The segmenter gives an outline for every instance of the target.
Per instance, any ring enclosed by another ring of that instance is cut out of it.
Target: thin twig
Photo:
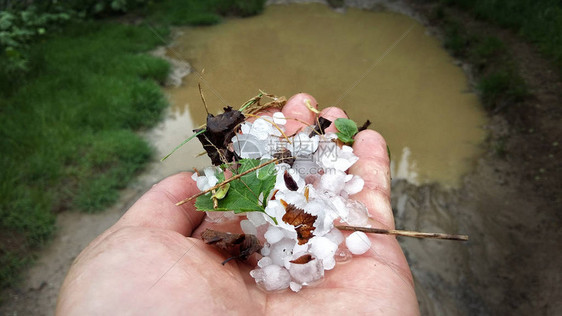
[[[259,101],[264,94],[260,91],[260,93],[256,96],[252,98],[243,104],[239,110],[241,112],[242,112],[248,107],[254,104]]]
[[[367,233],[383,234],[409,237],[422,238],[443,239],[447,240],[466,241],[470,238],[466,235],[461,235],[438,233],[428,233],[411,231],[399,230],[391,230],[376,228],[361,227],[341,225],[342,226],[336,225],[335,227],[341,230],[354,231],[359,231]]]
[[[285,119],[288,119],[293,120],[299,122],[305,126],[299,128],[296,132],[289,136],[290,137],[292,137],[296,135],[301,132],[304,128],[310,126],[310,124],[309,123],[304,121],[297,118],[289,117],[285,117]],[[321,135],[319,132],[318,135]]]
[[[261,164],[246,171],[236,175],[204,191],[198,193],[192,196],[177,203],[176,202],[176,206],[179,206],[196,198],[200,196],[208,193],[219,188],[220,187],[225,184],[240,178],[245,175],[257,170],[272,163],[278,162],[281,159],[274,159],[262,164]]]
[[[206,110],[207,115],[209,115],[209,112],[205,98],[202,90],[201,85],[202,84],[198,83],[198,87],[201,99]]]

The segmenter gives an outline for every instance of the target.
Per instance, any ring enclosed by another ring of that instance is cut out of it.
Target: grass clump
[[[446,0],[445,3],[456,5],[464,9],[470,10],[476,17],[511,29],[520,34],[528,40],[536,44],[543,53],[554,61],[562,75],[562,31],[562,6],[559,0],[544,0],[540,1],[526,0]]]
[[[507,109],[521,101],[528,95],[528,89],[504,43],[497,37],[489,35],[482,31],[469,31],[462,22],[447,12],[446,7],[441,5],[436,7],[431,15],[434,22],[440,25],[444,32],[444,46],[456,57],[464,60],[472,65],[477,82],[476,89],[479,93],[484,106],[488,111],[496,112]]]
[[[32,260],[32,250],[48,241],[55,229],[55,213],[68,209],[76,209],[88,212],[100,211],[118,199],[119,192],[149,160],[152,152],[151,148],[135,131],[152,126],[160,120],[162,111],[168,105],[158,85],[166,80],[170,65],[166,61],[147,55],[146,51],[163,44],[160,35],[166,36],[168,25],[205,25],[218,23],[223,15],[249,16],[263,11],[264,0],[166,0],[150,2],[150,1],[119,1],[120,7],[98,7],[99,2],[75,3],[81,7],[95,5],[93,15],[75,14],[56,30],[40,37],[36,36],[25,42],[25,67],[1,67],[15,62],[8,54],[0,54],[0,169],[0,264],[0,288],[7,287],[18,280],[19,271]],[[103,20],[85,20],[86,16],[96,17],[116,14],[131,9],[139,10],[134,14],[144,14],[150,24],[127,25]]]
[[[522,80],[514,71],[506,70],[501,70],[490,73],[481,78],[477,84],[477,88],[480,92],[484,106],[492,110],[498,111],[509,104],[523,100],[528,94],[526,86]]]
[[[157,83],[164,81],[169,69],[169,63],[142,53],[160,44],[149,29],[105,22],[79,22],[72,25],[60,35],[32,46],[30,58],[30,71],[24,77],[11,79],[7,73],[0,74],[1,95],[0,106],[0,147],[2,151],[0,166],[3,171],[0,176],[0,229],[4,232],[0,241],[0,286],[7,286],[15,280],[11,275],[23,264],[29,261],[29,250],[44,243],[54,231],[55,212],[69,208],[76,208],[90,212],[100,210],[117,200],[118,192],[149,159],[151,154],[150,146],[132,131],[154,125],[160,118],[161,111],[167,104]],[[18,242],[10,242],[8,235],[20,236]]]
[[[168,23],[174,25],[211,25],[219,23],[222,19],[222,16],[232,15],[246,17],[258,14],[262,12],[265,4],[265,0],[196,0],[164,0],[146,8],[145,13],[150,20],[160,23]]]

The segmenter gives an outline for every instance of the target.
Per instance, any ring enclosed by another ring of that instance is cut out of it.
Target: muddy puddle
[[[300,91],[314,95],[321,107],[338,106],[346,110],[349,116],[360,123],[370,118],[373,127],[384,135],[391,149],[393,177],[406,179],[415,184],[437,182],[450,187],[458,186],[461,176],[472,168],[474,160],[480,153],[479,144],[485,136],[481,126],[486,122],[476,95],[470,92],[465,75],[435,38],[427,34],[423,26],[407,16],[388,12],[372,12],[350,9],[344,14],[335,12],[326,6],[318,4],[269,6],[261,16],[244,19],[233,19],[216,26],[181,29],[174,43],[167,53],[171,58],[182,58],[189,62],[195,71],[187,77],[182,86],[167,90],[171,100],[173,119],[182,121],[180,130],[164,134],[176,143],[190,134],[190,127],[204,123],[205,110],[200,99],[197,84],[200,80],[196,72],[204,72],[203,88],[211,111],[218,112],[225,104],[237,108],[260,89],[278,95],[290,96]],[[176,160],[182,162],[181,167],[201,164],[200,160],[191,160],[197,149],[194,145],[181,150]]]
[[[193,71],[179,87],[165,89],[172,104],[167,118],[152,136],[159,153],[163,155],[191,134],[192,129],[203,123],[206,115],[197,86],[201,82],[211,112],[219,112],[223,106],[230,105],[236,108],[256,94],[258,89],[288,97],[301,91],[314,95],[321,107],[341,106],[351,118],[361,123],[369,118],[372,124],[386,139],[392,152],[393,206],[399,228],[440,232],[465,233],[478,229],[458,222],[463,212],[448,210],[458,202],[456,191],[462,184],[462,176],[475,168],[477,159],[482,153],[479,146],[485,136],[482,126],[487,122],[476,95],[470,91],[466,76],[435,38],[429,35],[422,25],[407,16],[389,12],[372,12],[350,9],[344,14],[338,13],[323,4],[269,6],[261,16],[244,19],[233,19],[216,26],[179,29],[177,37],[167,51],[169,57],[189,62]],[[471,248],[459,243],[436,241],[401,240],[416,280],[416,288],[423,314],[449,315],[477,313],[486,313],[485,304],[474,286],[461,286],[474,267],[469,262]],[[203,150],[198,142],[190,142],[163,164],[162,175],[193,167],[200,168],[209,164],[207,157],[194,157]]]

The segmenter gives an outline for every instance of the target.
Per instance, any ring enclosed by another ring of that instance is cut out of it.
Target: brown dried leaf
[[[281,200],[282,204],[285,206],[286,212],[282,219],[286,223],[294,226],[297,233],[298,243],[300,245],[305,244],[308,240],[314,236],[313,231],[316,229],[313,225],[317,218],[317,216],[305,213],[303,209],[298,208],[292,204],[287,204],[285,201]]]
[[[224,113],[217,115],[208,114],[207,118],[207,122],[205,130],[202,134],[197,135],[198,140],[199,139],[211,160],[214,165],[219,165],[226,162],[230,162],[234,159],[234,154],[228,147],[240,123],[244,122],[245,117],[240,111],[234,110],[230,107],[224,107]],[[195,129],[195,133],[201,131],[201,129]]]
[[[292,155],[291,151],[286,148],[283,148],[279,151],[273,154],[273,157],[278,159],[285,163],[289,164],[292,167],[295,161],[295,157],[292,157]]]
[[[309,254],[306,254],[294,260],[292,260],[289,262],[296,264],[305,264],[315,259],[311,257],[313,256]]]
[[[252,254],[261,250],[262,246],[256,236],[251,234],[238,234],[218,231],[210,229],[206,229],[201,236],[202,240],[207,244],[211,244],[230,253],[232,256],[223,262],[222,265],[233,259],[238,259],[245,260]]]
[[[313,136],[321,134],[325,134],[325,129],[329,127],[331,125],[332,121],[322,117],[318,117],[315,125],[314,126],[313,130],[309,135],[309,137],[313,137]]]

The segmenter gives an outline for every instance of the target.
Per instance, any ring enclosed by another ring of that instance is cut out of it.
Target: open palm
[[[244,262],[231,261],[223,266],[226,255],[197,238],[205,228],[237,232],[241,229],[237,223],[219,225],[203,221],[204,213],[196,211],[192,203],[177,207],[174,203],[199,192],[189,173],[185,172],[168,178],[156,185],[135,203],[117,223],[97,238],[77,257],[66,278],[59,296],[56,313],[63,315],[106,314],[154,314],[165,315],[188,314],[262,314],[271,313],[308,314],[317,313],[340,314],[345,313],[414,315],[419,313],[411,273],[398,242],[391,236],[370,236],[373,248],[364,255],[356,256],[348,263],[338,264],[332,271],[327,271],[323,282],[313,287],[306,287],[299,292],[265,292],[259,289],[249,274],[255,260]],[[366,130],[356,136],[354,151],[360,158],[349,172],[363,176],[366,188],[354,197],[369,208],[373,227],[395,228],[390,203],[389,161],[384,140],[377,132]],[[298,117],[303,121],[312,123],[313,116],[300,100],[292,100],[283,110],[286,117]],[[326,108],[320,115],[332,120],[346,115],[339,108]],[[295,121],[287,126],[288,133],[299,128],[301,123]]]

